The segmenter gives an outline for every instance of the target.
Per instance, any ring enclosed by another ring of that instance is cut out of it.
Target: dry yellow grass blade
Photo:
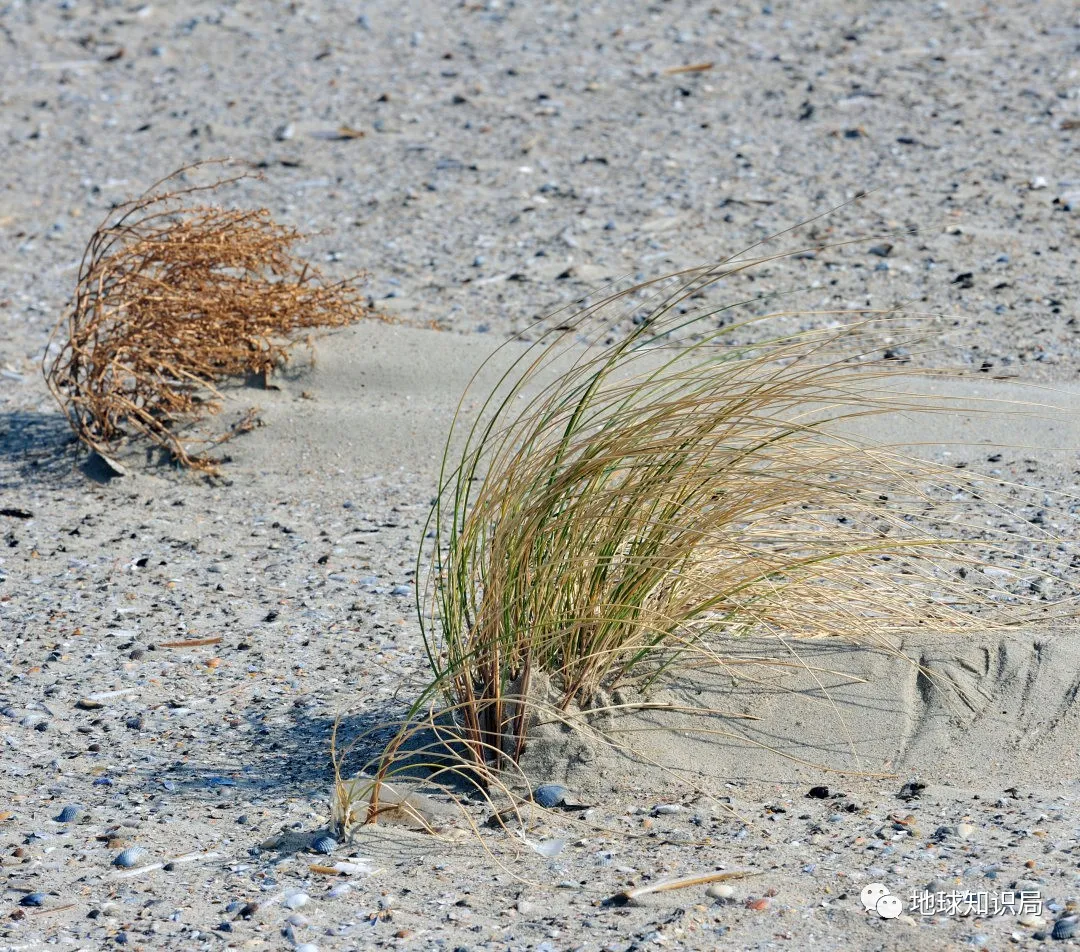
[[[356,277],[333,283],[292,251],[304,235],[273,221],[267,209],[229,209],[201,202],[205,195],[220,191],[244,175],[200,185],[183,185],[196,166],[189,166],[160,181],[140,197],[117,207],[96,230],[84,252],[72,304],[52,335],[62,339],[59,352],[45,363],[45,377],[79,440],[108,459],[126,436],[143,435],[168,451],[176,463],[212,473],[218,464],[205,453],[214,446],[254,424],[252,414],[221,435],[186,440],[181,428],[219,409],[218,382],[232,375],[267,374],[287,358],[298,333],[314,328],[347,325],[369,315]]]

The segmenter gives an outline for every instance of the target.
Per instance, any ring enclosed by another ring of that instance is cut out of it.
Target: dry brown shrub
[[[205,454],[211,448],[251,425],[252,415],[220,435],[198,438],[181,435],[182,428],[220,409],[221,397],[216,385],[229,376],[266,373],[287,359],[298,334],[310,328],[344,326],[370,315],[356,277],[329,283],[318,269],[296,257],[293,248],[305,235],[275,222],[266,209],[227,209],[200,201],[204,195],[247,177],[243,174],[202,185],[181,185],[181,180],[195,167],[189,165],[155,184],[146,193],[115,208],[96,230],[84,253],[72,304],[53,332],[56,339],[66,330],[68,336],[58,354],[44,365],[47,382],[80,441],[103,456],[111,456],[124,438],[141,433],[169,451],[176,463],[211,473],[217,463]]]

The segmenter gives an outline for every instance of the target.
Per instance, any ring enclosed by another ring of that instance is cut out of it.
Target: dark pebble
[[[918,781],[909,781],[904,784],[897,795],[899,799],[907,801],[914,799],[919,798],[926,788],[926,784]]]
[[[829,788],[826,786],[821,785],[810,788],[806,795],[807,798],[816,799],[827,799],[830,794]]]
[[[27,907],[38,907],[43,906],[47,898],[47,893],[35,892],[25,895],[20,901],[20,905]]]

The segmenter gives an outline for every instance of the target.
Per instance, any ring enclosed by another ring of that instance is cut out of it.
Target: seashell
[[[64,807],[54,820],[59,823],[68,823],[73,821],[81,813],[79,806],[70,805]]]
[[[137,865],[142,858],[148,851],[141,847],[136,846],[125,849],[117,855],[113,861],[113,865],[124,868],[131,868]]]
[[[375,871],[369,859],[357,857],[355,862],[338,862],[334,864],[333,869],[342,875],[349,876],[360,874],[369,875]]]
[[[347,894],[351,891],[352,887],[347,883],[339,883],[330,888],[327,893],[328,898],[335,899]]]
[[[538,854],[547,858],[551,858],[559,854],[565,847],[567,843],[567,839],[550,839],[537,842],[529,839],[525,839],[525,843]]]
[[[298,891],[286,897],[283,901],[283,905],[290,910],[295,910],[303,907],[308,903],[309,897],[306,893]]]
[[[328,835],[319,835],[312,840],[310,848],[315,852],[326,855],[331,855],[334,851],[337,845],[337,841],[332,837]]]
[[[318,946],[312,943],[304,943],[296,946],[294,952],[319,952]]]
[[[550,809],[561,805],[565,802],[568,792],[566,788],[558,784],[551,783],[538,786],[533,792],[533,799],[539,806]]]
[[[1056,922],[1052,931],[1052,938],[1056,940],[1063,940],[1076,937],[1080,931],[1080,917],[1073,915],[1061,918]]]

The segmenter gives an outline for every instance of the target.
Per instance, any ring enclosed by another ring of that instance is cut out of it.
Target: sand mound
[[[593,716],[573,714],[575,729],[551,722],[538,726],[523,765],[528,773],[595,795],[606,789],[644,786],[655,791],[685,783],[715,792],[725,781],[809,784],[827,781],[825,770],[933,778],[934,782],[977,787],[983,784],[1052,784],[1061,779],[1060,760],[1074,750],[1080,731],[1080,708],[1073,703],[1080,688],[1080,636],[1074,632],[1040,633],[1024,631],[951,641],[940,637],[909,637],[896,644],[895,651],[836,643],[749,639],[730,646],[731,667],[726,674],[685,675],[644,697],[618,691],[612,702],[627,709]],[[694,708],[727,712],[729,717],[689,713]]]

